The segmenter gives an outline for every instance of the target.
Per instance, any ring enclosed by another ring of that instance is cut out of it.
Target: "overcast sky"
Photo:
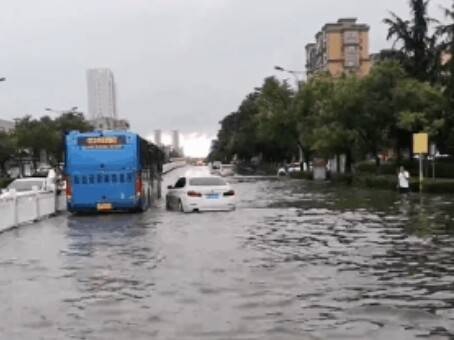
[[[334,22],[340,17],[358,17],[360,22],[370,24],[371,53],[390,45],[386,41],[386,28],[381,22],[390,9],[403,16],[408,16],[407,0],[134,0],[0,0],[0,77],[7,77],[7,81],[0,84],[0,118],[11,119],[28,114],[39,116],[44,114],[44,108],[65,109],[77,105],[86,113],[87,104],[85,70],[94,67],[107,67],[113,70],[116,80],[120,116],[129,119],[133,130],[148,136],[155,129],[177,129],[187,134],[196,132],[212,137],[217,132],[219,119],[237,108],[246,94],[261,84],[264,77],[274,74],[273,65],[303,70],[305,62],[304,45],[313,40],[316,33],[325,22]],[[452,0],[432,0],[432,14],[441,17],[440,5],[450,6]]]

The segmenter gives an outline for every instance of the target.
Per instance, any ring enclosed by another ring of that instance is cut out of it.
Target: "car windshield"
[[[226,183],[223,179],[215,177],[206,177],[204,178],[191,178],[189,182],[191,186],[224,186],[227,184]]]
[[[35,181],[15,181],[10,184],[7,188],[10,189],[14,189],[18,192],[31,191],[35,185],[37,187],[40,189],[42,188],[42,181],[37,180]]]

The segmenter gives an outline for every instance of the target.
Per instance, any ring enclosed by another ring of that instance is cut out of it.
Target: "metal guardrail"
[[[40,192],[36,191],[21,195],[14,194],[5,198],[0,198],[0,232],[2,232],[27,222],[33,222],[62,211],[66,211],[66,197],[64,192],[57,196],[54,192]],[[184,167],[186,163],[184,160],[175,162],[164,164],[163,169],[163,175],[178,168]]]
[[[183,167],[187,165],[186,161],[182,160],[181,161],[177,161],[169,163],[164,164],[163,167],[163,174],[165,174],[175,169]]]

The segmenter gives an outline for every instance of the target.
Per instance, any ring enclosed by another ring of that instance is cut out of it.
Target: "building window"
[[[359,67],[359,51],[358,47],[354,46],[348,46],[344,48],[345,60],[344,66],[348,68],[352,68]]]
[[[359,44],[359,32],[355,31],[345,31],[344,34],[344,44]]]

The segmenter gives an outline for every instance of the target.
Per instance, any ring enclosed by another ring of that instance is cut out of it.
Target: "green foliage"
[[[55,164],[63,160],[64,144],[64,134],[72,130],[77,130],[83,132],[92,130],[91,126],[80,113],[66,113],[53,120],[47,116],[37,119],[33,119],[30,115],[16,120],[14,131],[8,134],[0,132],[0,164],[1,170],[5,171],[4,166],[7,161],[16,159],[28,154],[35,162],[39,159],[39,155],[42,150],[46,152],[50,162]]]
[[[396,41],[400,50],[393,49],[385,60],[375,65],[369,75],[360,79],[348,74],[335,79],[326,74],[320,74],[301,84],[295,94],[286,82],[281,82],[273,77],[266,78],[262,86],[246,97],[238,110],[223,119],[217,140],[213,142],[211,159],[230,160],[236,157],[240,160],[260,159],[270,162],[282,162],[297,158],[302,150],[307,163],[313,156],[329,158],[345,154],[347,172],[353,163],[366,159],[375,159],[376,173],[394,173],[395,169],[389,169],[390,165],[379,167],[381,160],[380,155],[392,150],[399,164],[409,154],[412,159],[412,133],[426,132],[441,152],[454,154],[454,57],[441,69],[441,51],[450,51],[454,56],[454,6],[445,12],[451,22],[436,30],[434,26],[435,21],[428,14],[430,0],[410,0],[411,18],[407,21],[392,13],[390,18],[384,20],[389,25],[388,38]]]
[[[409,75],[421,81],[426,81],[435,82],[439,79],[441,64],[440,62],[442,49],[439,43],[439,34],[436,32],[431,35],[431,24],[437,21],[428,16],[428,8],[431,0],[410,0],[411,20],[406,20],[401,18],[391,11],[390,16],[392,17],[384,19],[384,23],[389,26],[388,33],[388,40],[394,39],[394,45],[399,44],[402,60],[402,64]]]
[[[8,161],[14,153],[16,149],[16,145],[15,140],[12,134],[1,131],[0,132],[0,173],[4,173],[5,171],[5,165],[6,161]]]
[[[310,171],[303,171],[299,172],[294,172],[290,173],[290,177],[293,179],[314,180],[313,179],[313,173]]]
[[[6,188],[13,180],[14,179],[6,178],[0,178],[0,189]]]

